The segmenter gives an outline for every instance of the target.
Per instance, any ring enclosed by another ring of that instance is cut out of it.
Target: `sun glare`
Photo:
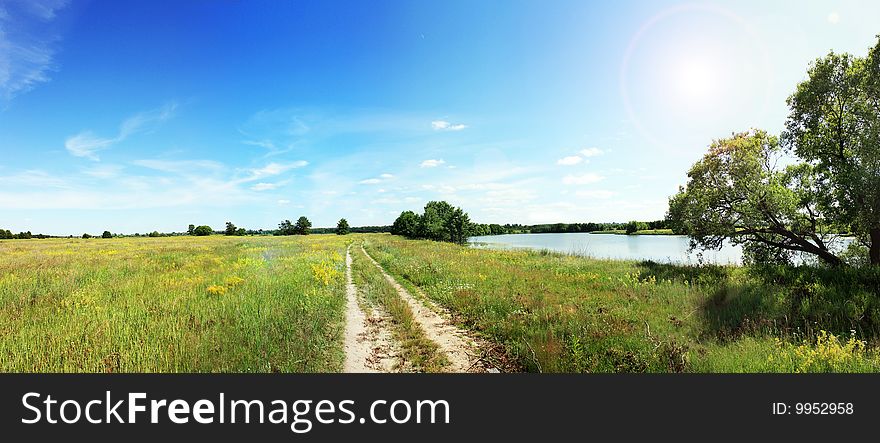
[[[710,62],[706,60],[694,59],[696,60],[685,60],[676,64],[673,68],[673,75],[675,88],[685,101],[691,104],[698,104],[711,99],[718,92],[718,74]]]

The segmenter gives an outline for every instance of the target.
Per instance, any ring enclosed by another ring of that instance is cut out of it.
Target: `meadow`
[[[673,265],[650,262],[601,260],[541,251],[509,251],[474,249],[440,242],[407,240],[387,235],[374,235],[366,238],[367,251],[403,284],[455,312],[457,322],[499,345],[520,370],[535,372],[877,372],[880,368],[877,350],[880,335],[880,269],[765,268],[707,265]]]
[[[448,363],[413,320],[411,311],[360,250],[360,245],[417,298],[425,297],[448,309],[455,323],[478,334],[492,355],[500,355],[504,369],[534,372],[875,372],[880,370],[880,270],[858,268],[695,266],[587,258],[543,251],[475,249],[448,243],[405,239],[385,234],[356,234],[271,237],[192,237],[15,240],[0,241],[0,372],[334,372],[342,369],[345,292],[344,259],[347,245],[352,244],[353,272],[363,310],[380,309],[390,317],[391,333],[401,347],[402,371],[441,371]]]
[[[0,242],[0,371],[9,372],[325,372],[339,370],[343,356],[339,338],[343,326],[345,237],[329,235],[302,237],[200,237],[13,240]]]

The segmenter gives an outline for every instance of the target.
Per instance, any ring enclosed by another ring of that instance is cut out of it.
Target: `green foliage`
[[[391,233],[395,235],[399,235],[411,238],[418,237],[420,219],[419,221],[419,216],[412,211],[403,211],[400,215],[394,222],[391,229]]]
[[[87,233],[83,233],[85,234],[82,234],[81,238],[86,239],[92,238],[93,237],[89,234]]]
[[[836,221],[853,232],[870,245],[869,256],[871,263],[880,265],[880,107],[877,102],[880,95],[880,38],[866,58],[832,53],[812,63],[808,72],[808,79],[800,84],[788,100],[790,111],[782,141],[798,156],[810,164],[816,173],[817,204]]]
[[[208,236],[212,234],[214,230],[210,227],[205,225],[202,225],[197,227],[193,230],[193,235],[198,236]]]
[[[339,235],[345,235],[349,234],[350,230],[350,228],[349,224],[345,218],[343,218],[338,221],[336,230],[336,234]]]
[[[232,236],[237,235],[238,228],[232,223],[227,221],[224,233],[228,236]]]
[[[279,224],[279,228],[276,232],[277,235],[293,235],[296,233],[293,225],[290,220],[284,220]]]
[[[417,233],[418,237],[432,239],[438,241],[449,241],[449,235],[446,229],[446,222],[454,208],[448,203],[444,201],[430,201],[424,206],[424,211],[419,220],[419,224]]]
[[[194,224],[190,224],[188,225],[187,234],[190,235],[196,235],[194,234],[195,228],[196,228]]]
[[[625,232],[629,235],[636,233],[635,232],[649,229],[648,223],[636,221],[631,221],[626,224]]]
[[[822,329],[814,340],[805,340],[799,345],[793,344],[776,339],[778,351],[768,357],[768,362],[772,364],[775,370],[782,372],[807,373],[852,372],[876,372],[880,367],[877,363],[876,352],[869,352],[866,348],[866,342],[855,338],[855,331],[851,331],[850,337],[845,340]]]
[[[312,224],[306,216],[300,216],[297,221],[293,228],[294,234],[299,235],[309,235]]]
[[[403,211],[392,226],[391,234],[400,235],[410,238],[424,238],[439,241],[443,241],[461,244],[465,244],[470,236],[477,235],[483,229],[475,227],[470,221],[468,214],[460,208],[452,206],[444,201],[432,201],[427,203],[424,209],[424,213],[420,216],[411,211]]]
[[[831,265],[839,265],[842,261],[830,251],[828,245],[833,229],[830,222],[818,204],[817,180],[812,168],[806,164],[796,164],[781,170],[776,167],[780,154],[777,138],[758,129],[713,142],[707,154],[689,170],[687,186],[670,199],[668,217],[674,231],[690,235],[692,248],[719,249],[724,240],[730,238],[735,243],[746,243],[746,252],[753,261],[763,262],[771,258],[785,263],[792,252],[797,251],[815,255]]]
[[[448,241],[459,244],[466,244],[471,231],[471,223],[468,214],[464,212],[461,208],[455,207],[447,217],[444,223],[444,228],[448,236]]]
[[[102,238],[107,239],[112,238],[112,233],[109,231],[104,231],[102,234]]]

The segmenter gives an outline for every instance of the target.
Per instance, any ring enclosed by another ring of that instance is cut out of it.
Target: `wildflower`
[[[234,276],[226,278],[225,283],[227,287],[232,288],[236,286],[237,286],[245,281],[243,278],[237,276]]]
[[[207,292],[212,295],[222,295],[226,293],[228,289],[224,286],[214,285],[212,285],[207,287]]]

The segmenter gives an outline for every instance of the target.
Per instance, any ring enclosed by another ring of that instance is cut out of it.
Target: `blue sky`
[[[864,55],[880,33],[880,2],[782,2],[748,1],[704,3],[649,1],[618,2],[460,1],[337,2],[325,1],[36,1],[0,0],[0,228],[48,233],[182,231],[190,222],[220,228],[226,220],[248,228],[275,228],[280,220],[308,216],[316,226],[332,226],[343,216],[353,225],[390,224],[401,210],[419,210],[426,201],[442,199],[463,207],[475,221],[505,223],[650,220],[664,217],[667,201],[711,140],[755,126],[778,133],[787,114],[785,99],[805,74],[809,61],[832,50]]]

